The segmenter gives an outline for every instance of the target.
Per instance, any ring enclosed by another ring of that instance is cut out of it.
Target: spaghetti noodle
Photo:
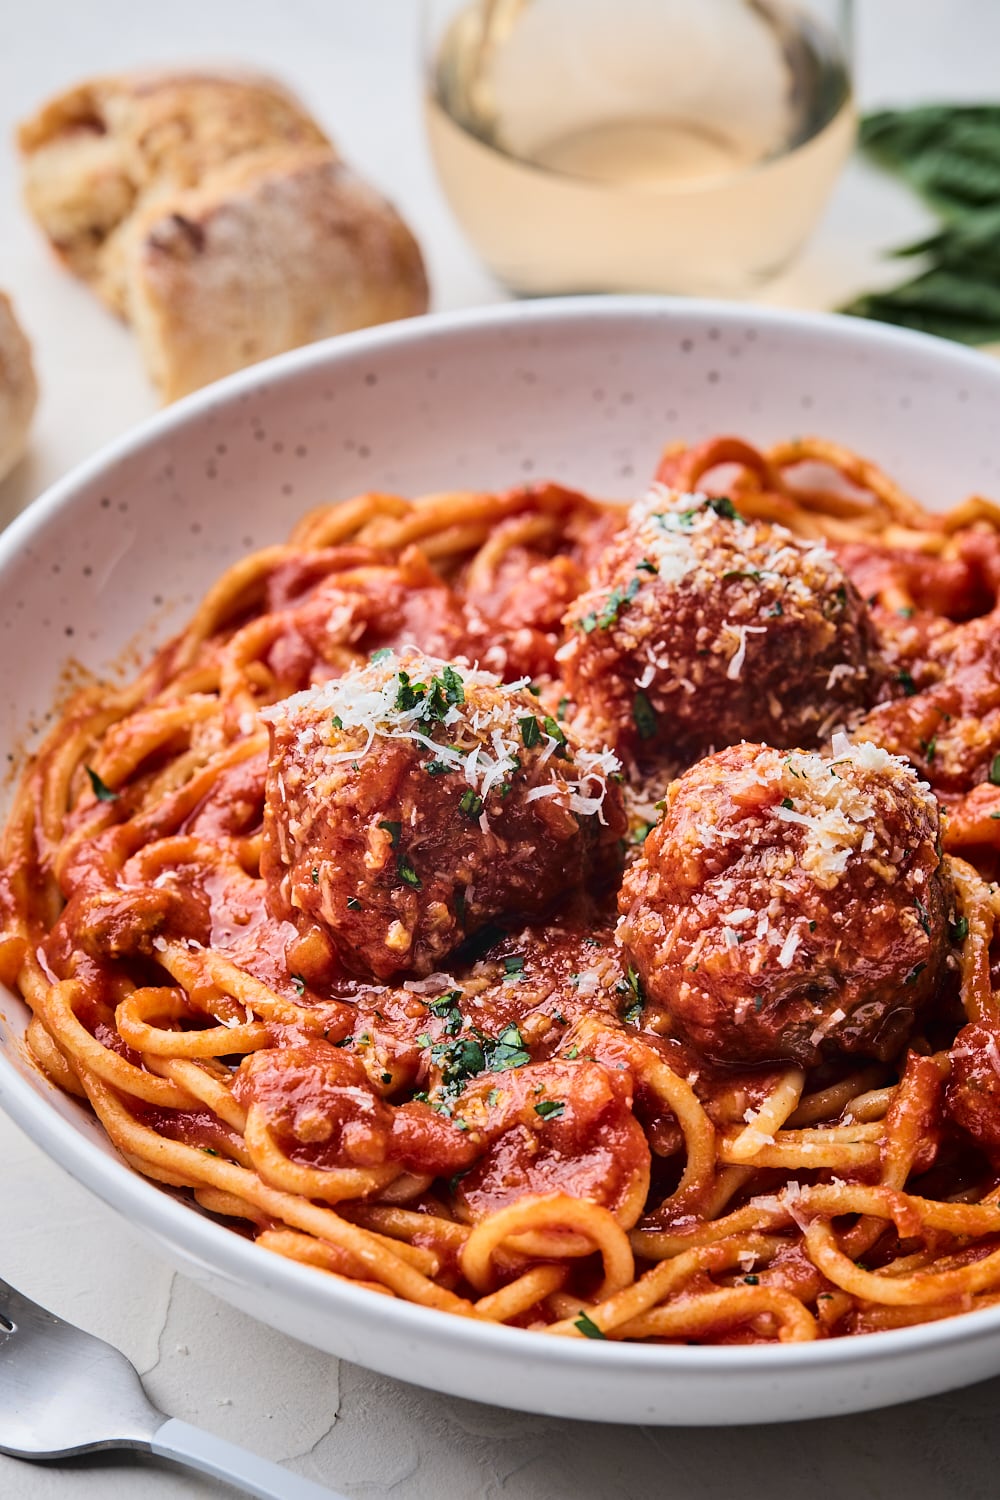
[[[374,493],[306,515],[289,540],[239,561],[211,588],[188,627],[127,687],[90,686],[73,701],[25,774],[7,823],[0,880],[0,974],[31,1006],[28,1046],[50,1079],[88,1104],[128,1163],[273,1251],[370,1290],[452,1313],[572,1337],[692,1342],[807,1341],[945,1317],[1000,1301],[1000,997],[995,986],[1000,819],[1000,509],[980,498],[932,515],[857,455],[815,438],[762,450],[728,437],[665,452],[652,493],[629,513],[554,485],[405,499]]]

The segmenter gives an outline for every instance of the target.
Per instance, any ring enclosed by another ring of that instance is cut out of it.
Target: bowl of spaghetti
[[[752,1422],[846,1412],[921,1396],[1000,1371],[1000,1005],[993,985],[1000,839],[1000,508],[996,365],[936,341],[844,320],[662,299],[578,299],[431,318],[308,347],[200,392],[103,452],[43,497],[0,538],[3,736],[11,765],[0,873],[0,1103],[33,1139],[189,1273],[263,1321],[341,1356],[443,1391],[557,1415],[658,1423]]]

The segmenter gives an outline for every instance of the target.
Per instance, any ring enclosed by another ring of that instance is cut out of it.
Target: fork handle
[[[229,1442],[175,1418],[168,1418],[149,1441],[153,1453],[226,1482],[261,1500],[347,1500],[344,1496],[334,1492]]]

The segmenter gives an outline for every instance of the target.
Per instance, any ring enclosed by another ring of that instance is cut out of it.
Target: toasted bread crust
[[[181,73],[146,73],[96,80],[74,88],[46,104],[19,132],[28,205],[66,267],[88,282],[110,309],[136,326],[149,371],[167,401],[256,360],[330,334],[425,311],[429,293],[418,246],[394,208],[346,169],[328,138],[293,96],[268,78]]]

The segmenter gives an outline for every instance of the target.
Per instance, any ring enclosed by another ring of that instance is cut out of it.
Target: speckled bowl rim
[[[520,1356],[544,1376],[600,1369],[680,1376],[715,1373],[751,1378],[779,1372],[812,1375],[844,1365],[876,1366],[929,1350],[995,1340],[1000,1330],[1000,1306],[900,1329],[801,1344],[701,1346],[639,1344],[566,1339],[476,1321],[372,1293],[261,1249],[113,1158],[50,1107],[0,1048],[0,1106],[48,1156],[132,1223],[169,1243],[182,1257],[245,1287],[277,1291],[309,1310],[321,1299],[329,1309],[362,1309],[368,1318],[459,1356],[468,1349]],[[461,331],[478,332],[518,321],[549,329],[583,319],[699,317],[720,328],[754,321],[762,328],[791,329],[854,348],[931,355],[944,375],[975,371],[978,380],[992,364],[988,357],[926,335],[844,317],[697,299],[618,296],[547,299],[429,315],[312,344],[244,370],[181,400],[110,443],[43,493],[0,536],[0,573],[42,526],[63,510],[71,511],[77,492],[106,469],[214,409],[224,407],[265,385],[271,390],[288,377],[402,345],[427,345]],[[1000,362],[995,375],[1000,412]],[[24,1005],[17,995],[0,988],[15,1004]]]

